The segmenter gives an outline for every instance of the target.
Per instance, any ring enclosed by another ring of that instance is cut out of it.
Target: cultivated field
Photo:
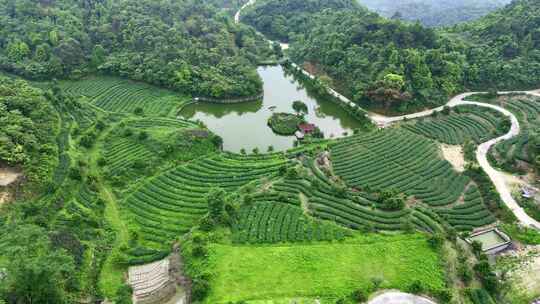
[[[336,243],[320,243],[308,245],[246,246],[212,245],[210,249],[209,268],[213,275],[211,293],[205,303],[225,303],[253,299],[261,300],[265,299],[272,300],[283,298],[310,297],[335,298],[349,294],[358,289],[369,288],[374,280],[382,280],[382,288],[405,288],[415,281],[423,281],[428,289],[439,290],[444,286],[444,277],[439,265],[439,257],[427,244],[425,237],[418,235],[397,235],[393,236],[367,235]]]
[[[145,84],[117,78],[109,77],[92,77],[80,81],[72,82],[63,82],[62,86],[67,94],[73,96],[84,96],[90,99],[92,104],[106,111],[125,113],[132,113],[138,108],[142,109],[145,114],[166,115],[182,103],[183,98],[169,91],[164,90]]]

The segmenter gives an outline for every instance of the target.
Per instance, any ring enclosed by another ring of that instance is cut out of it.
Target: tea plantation
[[[76,81],[63,81],[51,91],[55,98],[54,107],[59,114],[59,127],[54,150],[58,155],[49,190],[40,200],[46,208],[24,211],[40,221],[48,215],[52,242],[73,256],[80,273],[80,296],[116,298],[125,287],[125,274],[128,267],[158,261],[178,252],[182,255],[185,275],[190,277],[195,298],[202,303],[228,303],[232,301],[283,301],[321,298],[322,303],[333,303],[384,288],[417,289],[443,299],[451,287],[445,283],[445,256],[438,242],[448,243],[454,235],[497,224],[500,211],[489,185],[471,168],[459,173],[443,156],[439,144],[461,145],[467,142],[479,143],[507,132],[508,121],[497,112],[464,105],[429,117],[380,130],[366,130],[340,139],[314,140],[287,151],[243,154],[222,151],[222,140],[201,123],[174,117],[175,111],[187,99],[172,92],[117,78],[95,77]],[[525,127],[524,137],[500,144],[493,152],[496,160],[516,157],[528,162],[526,133],[536,122],[540,107],[528,100],[513,100],[504,105],[518,113]]]

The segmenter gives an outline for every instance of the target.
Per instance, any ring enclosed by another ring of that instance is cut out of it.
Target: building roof
[[[300,123],[298,127],[301,131],[305,133],[309,133],[314,131],[316,127],[314,124],[306,123]]]

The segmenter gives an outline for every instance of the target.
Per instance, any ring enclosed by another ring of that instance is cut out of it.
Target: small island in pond
[[[298,139],[302,139],[308,135],[315,137],[322,138],[323,136],[320,130],[313,124],[309,123],[305,121],[302,115],[298,115],[287,113],[274,113],[268,120],[268,126],[272,129],[274,133],[287,136],[295,135]]]
[[[277,134],[284,135],[288,135],[286,136],[293,135],[298,129],[298,125],[304,122],[304,119],[300,116],[294,114],[286,113],[275,113],[269,118],[268,123],[269,127]]]

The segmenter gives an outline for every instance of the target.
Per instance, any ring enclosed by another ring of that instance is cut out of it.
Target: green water
[[[293,101],[300,100],[307,104],[309,110],[305,120],[318,126],[327,138],[341,137],[345,131],[351,134],[353,129],[360,127],[360,123],[340,107],[331,101],[318,99],[308,93],[306,89],[291,75],[286,74],[281,66],[270,66],[268,67],[260,67],[258,71],[264,83],[264,97],[261,101],[238,104],[216,104],[200,103],[187,106],[180,115],[184,118],[203,121],[209,129],[223,138],[225,151],[239,152],[243,147],[247,151],[257,148],[262,152],[266,152],[270,144],[277,151],[285,150],[293,147],[296,138],[292,136],[281,136],[273,133],[267,125],[267,121],[274,112],[281,112],[294,113],[292,106]]]

